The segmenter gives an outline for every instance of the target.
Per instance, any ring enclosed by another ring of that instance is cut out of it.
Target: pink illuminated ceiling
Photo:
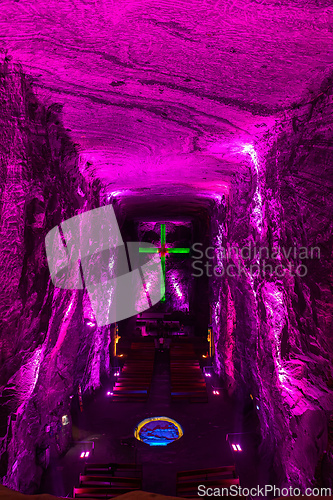
[[[6,0],[1,2],[0,51],[22,64],[23,70],[33,77],[34,89],[42,101],[49,105],[55,103],[62,104],[64,125],[74,142],[80,144],[81,170],[102,178],[109,191],[151,187],[171,189],[174,184],[199,191],[225,192],[235,171],[248,175],[248,165],[239,152],[243,144],[256,143],[293,105],[310,101],[333,62],[332,2],[317,0],[132,0],[49,0]]]

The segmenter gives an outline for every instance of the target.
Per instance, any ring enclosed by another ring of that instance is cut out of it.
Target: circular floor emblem
[[[174,441],[182,437],[183,431],[180,425],[176,421],[169,418],[161,416],[162,417],[155,417],[146,419],[139,423],[135,430],[135,438],[151,446],[165,446]]]

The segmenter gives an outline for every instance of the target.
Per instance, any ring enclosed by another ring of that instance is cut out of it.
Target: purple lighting
[[[274,480],[279,488],[291,484],[305,494],[306,487],[333,486],[333,270],[332,266],[333,160],[333,55],[332,0],[298,0],[155,2],[150,0],[21,2],[1,2],[8,23],[0,40],[0,398],[0,483],[22,494],[47,493],[56,498],[69,494],[69,481],[81,484],[78,473],[67,475],[66,467],[71,461],[82,474],[88,461],[145,463],[147,442],[133,442],[134,422],[170,409],[192,435],[169,445],[172,457],[156,453],[169,466],[156,468],[156,476],[143,466],[143,484],[145,491],[168,494],[176,491],[176,475],[163,487],[168,470],[220,468],[227,465],[226,448],[237,463],[233,484]],[[154,430],[157,442],[176,429],[163,423],[145,427],[145,437]],[[120,477],[106,487],[122,492]],[[127,485],[138,485],[134,472]],[[58,467],[65,464],[64,478]]]
[[[252,160],[253,165],[255,173],[257,176],[257,184],[255,193],[253,198],[254,206],[252,214],[252,219],[260,234],[263,228],[263,201],[261,185],[259,166],[260,167],[258,156],[252,144],[245,144],[242,151],[245,154],[249,154]]]
[[[183,295],[180,289],[179,282],[178,284],[176,278],[173,274],[171,277],[171,280],[176,293],[181,300],[183,297]]]
[[[233,333],[235,328],[236,314],[235,305],[230,291],[230,287],[228,285],[227,292],[227,317],[226,334],[225,357],[225,369],[228,376],[230,385],[233,385],[235,376],[234,359],[234,355],[235,341]]]

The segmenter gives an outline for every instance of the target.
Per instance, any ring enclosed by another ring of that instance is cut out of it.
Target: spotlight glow
[[[62,416],[62,425],[65,426],[69,424],[69,420],[67,415],[63,415],[65,416]]]

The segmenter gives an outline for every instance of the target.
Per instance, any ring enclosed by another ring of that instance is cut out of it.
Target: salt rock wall
[[[221,234],[215,233],[215,241],[222,241],[224,246],[252,247],[252,254],[244,250],[242,255],[230,255],[220,261],[225,273],[219,281],[218,292],[215,302],[216,314],[214,323],[217,353],[216,368],[224,378],[231,392],[236,390],[245,397],[251,394],[255,397],[262,435],[261,455],[271,457],[271,479],[277,484],[303,488],[316,484],[332,487],[332,438],[328,435],[329,421],[333,411],[332,357],[333,353],[332,322],[332,280],[333,146],[332,126],[333,118],[332,80],[326,80],[317,98],[309,98],[309,102],[288,111],[272,133],[252,147],[243,148],[252,172],[250,182],[237,176],[232,192],[233,200],[224,224],[219,225]],[[231,271],[236,276],[227,276],[227,265],[235,266]],[[263,249],[260,257],[254,255],[254,247]],[[261,266],[259,276],[256,266]]]
[[[70,396],[76,392],[79,382],[84,390],[99,386],[101,374],[108,370],[108,361],[103,353],[108,352],[109,335],[106,328],[90,328],[85,320],[91,317],[90,305],[84,290],[67,290],[55,288],[50,278],[45,251],[45,237],[49,230],[66,219],[99,206],[99,185],[95,182],[90,185],[83,179],[78,168],[78,154],[75,147],[70,141],[61,123],[61,107],[55,104],[46,109],[36,98],[27,79],[18,68],[6,66],[0,67],[0,293],[0,478],[3,484],[25,493],[36,492],[43,471],[53,454],[60,454],[67,450],[71,442]],[[68,422],[62,419],[67,414]]]

